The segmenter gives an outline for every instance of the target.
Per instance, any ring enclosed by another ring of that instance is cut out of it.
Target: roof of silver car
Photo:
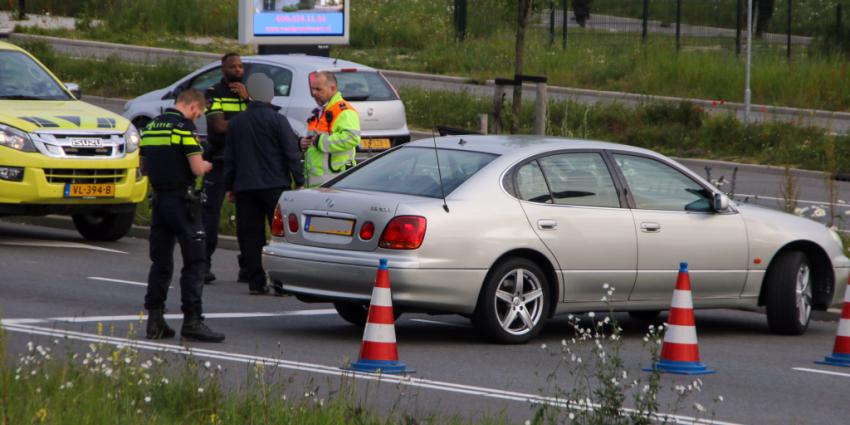
[[[435,142],[439,148],[451,148],[503,154],[524,152],[528,154],[563,149],[606,149],[635,152],[653,155],[658,155],[655,152],[641,148],[625,145],[598,141],[541,136],[521,135],[462,135],[420,139],[412,142],[408,145],[425,147],[432,146]]]
[[[359,70],[373,70],[373,68],[357,63],[345,60],[332,58],[295,54],[290,55],[262,55],[246,56],[242,59],[253,61],[263,61],[288,65],[292,67],[304,69],[309,72],[316,70],[327,70],[349,68],[356,68]]]

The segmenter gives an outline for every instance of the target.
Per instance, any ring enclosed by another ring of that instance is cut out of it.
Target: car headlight
[[[0,145],[24,152],[37,152],[37,151],[30,137],[27,133],[16,128],[0,124]]]
[[[126,148],[126,153],[131,153],[137,150],[139,146],[140,140],[140,136],[134,125],[131,124],[128,128],[127,132],[125,132],[124,136]]]

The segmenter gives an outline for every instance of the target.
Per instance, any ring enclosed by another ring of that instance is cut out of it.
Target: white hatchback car
[[[272,103],[281,107],[280,113],[287,116],[296,134],[306,134],[306,119],[317,105],[310,92],[309,83],[309,74],[315,71],[330,71],[335,73],[342,96],[351,103],[360,114],[362,135],[360,150],[364,152],[385,150],[410,141],[410,133],[406,123],[405,108],[396,90],[378,70],[353,62],[323,57],[300,55],[242,56],[245,67],[244,81],[254,73],[264,73],[274,81],[275,93]],[[123,116],[131,120],[137,128],[141,128],[171,105],[179,92],[191,87],[202,91],[222,79],[221,63],[217,61],[200,68],[168,87],[147,93],[126,103]],[[206,133],[206,122],[203,117],[196,123],[202,138]]]

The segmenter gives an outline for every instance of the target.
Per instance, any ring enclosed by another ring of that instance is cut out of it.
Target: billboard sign
[[[239,41],[243,44],[282,45],[347,44],[349,39],[349,0],[239,0]]]

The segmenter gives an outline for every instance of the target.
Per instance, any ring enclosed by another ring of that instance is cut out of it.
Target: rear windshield
[[[441,199],[440,176],[437,171],[437,156],[434,148],[416,147],[403,147],[374,159],[360,167],[332,185],[333,188],[363,190],[414,195]],[[488,153],[443,149],[438,149],[443,191],[448,195],[477,172],[495,159],[497,155]]]
[[[399,100],[394,91],[385,79],[376,72],[372,71],[358,71],[354,72],[335,72],[338,88],[345,100],[352,101],[388,101]]]

